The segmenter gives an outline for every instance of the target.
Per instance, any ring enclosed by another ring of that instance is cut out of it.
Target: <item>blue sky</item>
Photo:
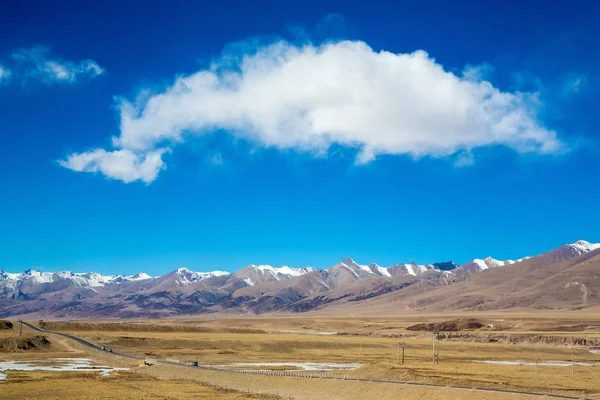
[[[0,172],[0,268],[11,271],[29,268],[120,273],[143,271],[157,275],[182,266],[198,270],[234,270],[251,263],[327,267],[348,256],[365,263],[464,261],[477,257],[514,258],[535,254],[578,239],[600,242],[598,116],[600,55],[597,49],[599,6],[593,1],[579,1],[576,8],[542,1],[496,2],[343,2],[204,2],[156,0],[139,7],[139,2],[28,2],[8,1],[0,17]]]

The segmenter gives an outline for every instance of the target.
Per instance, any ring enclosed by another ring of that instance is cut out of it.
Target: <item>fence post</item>
[[[404,364],[405,356],[405,344],[403,341],[402,346],[402,364]]]
[[[539,349],[535,348],[535,359],[536,369],[536,373],[537,375],[539,371],[538,362],[538,350]]]

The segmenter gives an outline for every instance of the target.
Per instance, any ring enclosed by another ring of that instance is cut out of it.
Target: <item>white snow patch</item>
[[[354,276],[358,278],[358,275],[355,270],[346,264],[342,262],[341,265],[343,267],[351,271]]]
[[[282,275],[288,278],[301,276],[309,272],[315,271],[312,267],[299,268],[292,268],[288,266],[275,267],[268,265],[252,265],[250,266],[263,273],[270,273],[276,280],[280,280],[280,276]]]
[[[373,271],[368,267],[370,266],[364,265],[356,264],[357,267],[362,270],[368,273],[373,274]]]
[[[377,265],[376,267],[379,272],[382,276],[389,277],[391,277],[391,275],[387,268]]]
[[[408,274],[414,276],[416,276],[416,274],[414,270],[412,265],[410,264],[404,264],[404,265],[406,269]]]
[[[329,285],[325,283],[322,279],[318,278],[317,277],[317,281],[321,284],[328,289],[331,289]]]
[[[318,371],[341,370],[355,370],[363,366],[362,364],[356,363],[334,363],[324,362],[320,363],[316,362],[266,362],[262,363],[234,363],[225,366],[234,367],[293,367],[302,369],[305,371]]]
[[[534,362],[527,362],[518,360],[514,361],[503,361],[481,360],[473,360],[473,362],[477,363],[495,365],[520,366],[534,366],[537,364]],[[567,361],[538,361],[539,366],[565,367],[571,366],[573,362]],[[597,364],[586,363],[580,362],[574,362],[575,365],[584,366],[592,366]]]
[[[487,264],[486,264],[484,260],[478,259],[474,259],[472,262],[476,264],[480,269],[481,270],[485,270],[489,268]]]
[[[571,244],[567,246],[569,246],[573,249],[579,254],[583,254],[600,248],[600,243],[591,243],[583,240],[579,240],[574,243]]]
[[[150,276],[144,273],[128,276],[124,275],[102,275],[94,272],[76,273],[68,271],[50,272],[45,272],[34,270],[29,270],[19,273],[8,273],[0,270],[0,280],[10,281],[10,287],[14,289],[18,286],[26,283],[33,286],[48,283],[63,281],[67,281],[73,286],[94,288],[112,284],[116,284],[129,281],[151,279]]]
[[[421,273],[422,273],[426,272],[428,268],[424,265],[417,265],[417,266],[419,269]]]
[[[256,284],[249,278],[247,277],[242,280],[249,286],[253,286]]]
[[[199,272],[195,272],[190,270],[186,268],[180,268],[176,271],[179,279],[175,282],[179,285],[185,286],[191,283],[197,282],[213,277],[221,276],[225,276],[231,273],[223,271]]]
[[[106,366],[99,366],[93,365],[91,359],[83,358],[53,358],[43,361],[30,360],[26,361],[10,361],[0,362],[0,371],[47,371],[60,372],[64,371],[73,372],[99,372],[105,376],[112,371],[128,370],[128,368],[121,368]],[[45,365],[49,361],[53,363],[53,364],[58,363],[58,365]],[[0,379],[6,379],[6,374],[1,374]]]

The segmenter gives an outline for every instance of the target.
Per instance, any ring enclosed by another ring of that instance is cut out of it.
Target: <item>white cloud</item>
[[[25,80],[34,78],[48,84],[59,83],[75,83],[84,78],[93,78],[102,74],[106,71],[94,61],[89,59],[75,62],[62,60],[56,57],[51,57],[49,49],[42,47],[35,47],[30,49],[21,49],[13,53],[12,57],[22,70],[22,74]]]
[[[1,65],[0,66],[0,84],[10,79],[11,73],[9,69]]]
[[[138,152],[151,152],[157,147],[184,141],[188,134],[204,135],[218,129],[230,131],[234,135],[268,147],[284,149],[292,148],[324,155],[333,143],[359,149],[357,163],[365,163],[383,154],[407,154],[416,158],[424,156],[441,157],[463,152],[467,154],[481,146],[505,145],[519,152],[553,153],[559,151],[562,145],[555,132],[547,129],[537,119],[536,114],[540,105],[536,93],[503,92],[482,78],[492,67],[466,67],[462,77],[447,71],[424,51],[396,54],[384,51],[377,52],[361,41],[344,41],[317,46],[311,45],[297,46],[281,41],[241,54],[225,54],[208,69],[177,78],[172,86],[157,94],[142,93],[135,101],[120,100],[120,136],[113,138],[113,146]]]
[[[120,180],[127,183],[139,180],[149,183],[155,180],[160,170],[166,168],[165,164],[162,160],[162,155],[170,150],[164,148],[151,151],[144,154],[137,154],[129,150],[120,150],[109,152],[102,149],[98,149],[82,153],[75,153],[69,156],[64,160],[59,161],[60,165],[69,169],[80,172],[88,172],[101,173],[107,177],[113,179]]]

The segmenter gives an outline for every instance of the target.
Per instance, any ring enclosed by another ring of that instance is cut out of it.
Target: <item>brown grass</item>
[[[486,326],[477,319],[470,318],[468,319],[458,319],[446,321],[435,323],[423,323],[410,326],[406,328],[409,331],[425,331],[430,332],[451,331],[455,331],[472,330],[479,329]]]
[[[71,399],[114,399],[118,400],[165,399],[204,399],[227,400],[258,399],[275,399],[278,397],[266,395],[249,394],[215,386],[210,387],[189,381],[175,379],[169,380],[162,380],[147,376],[130,373],[114,373],[108,377],[102,377],[98,374],[85,373],[45,372],[11,372],[6,382],[0,385],[1,396],[2,400],[14,400],[32,397],[36,399],[54,400]]]
[[[35,350],[46,349],[50,347],[50,341],[44,336],[38,335],[33,336],[17,337],[11,337],[3,339],[0,339],[0,352],[9,352],[28,351]]]
[[[40,327],[51,331],[66,332],[84,332],[88,331],[121,332],[177,332],[179,333],[184,332],[207,333],[230,332],[235,333],[258,334],[266,333],[264,330],[244,328],[230,328],[215,329],[198,326],[182,325],[170,325],[143,323],[124,323],[120,322],[104,323],[76,322],[45,321],[40,324]]]
[[[13,329],[13,324],[11,321],[5,320],[0,319],[0,330],[8,330]]]

